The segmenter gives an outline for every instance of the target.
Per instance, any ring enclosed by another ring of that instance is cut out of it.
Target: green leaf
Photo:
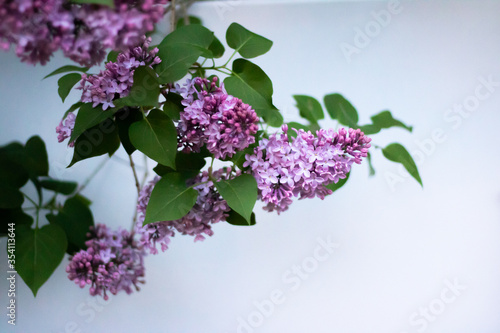
[[[255,213],[252,212],[250,222],[249,224],[241,215],[237,213],[233,210],[231,210],[226,220],[229,224],[240,226],[251,226],[256,224]]]
[[[211,53],[211,58],[221,58],[225,51],[225,49],[223,45],[218,38],[214,36],[214,38],[212,42],[209,46],[208,49]]]
[[[120,52],[112,50],[108,53],[106,61],[109,62],[116,62],[117,60],[117,58]]]
[[[242,170],[246,169],[243,165],[246,160],[245,157],[246,154],[253,155],[254,153],[254,149],[257,145],[257,143],[254,143],[248,147],[243,150],[239,151],[233,155],[231,159],[230,159],[238,168]]]
[[[394,118],[390,112],[386,110],[381,112],[378,114],[371,117],[372,123],[359,127],[366,135],[375,134],[381,131],[381,129],[385,129],[393,127],[400,127],[412,132],[412,127],[405,124],[398,120]]]
[[[129,129],[132,124],[139,121],[143,120],[143,114],[139,109],[135,108],[129,108],[127,107],[122,109],[116,113],[115,121],[118,127],[118,131],[121,142],[128,155],[131,155],[136,149],[131,142],[129,136]]]
[[[296,122],[291,122],[287,123],[289,129],[287,133],[289,140],[293,137],[293,138],[297,137],[297,133],[293,130],[293,128],[299,130],[301,129],[305,131],[309,131],[311,129],[307,126]]]
[[[17,188],[20,188],[25,185],[29,178],[28,171],[24,168],[25,161],[24,148],[19,142],[14,142],[0,148],[0,184]]]
[[[31,178],[42,176],[48,176],[49,166],[48,162],[48,158],[45,144],[42,139],[38,136],[32,136],[26,143],[24,148],[25,162],[24,166],[29,173]]]
[[[158,98],[160,93],[160,89],[157,77],[153,69],[146,66],[141,66],[134,71],[133,84],[129,93],[128,96],[115,100],[114,103],[116,107],[131,106],[135,107],[142,106],[151,106],[156,107],[158,104]]]
[[[257,183],[254,177],[248,174],[243,174],[231,180],[222,180],[214,184],[221,196],[225,199],[229,206],[231,208],[245,219],[249,226],[251,223],[251,216],[257,197]]]
[[[273,86],[270,79],[260,67],[245,59],[238,59],[233,62],[233,74],[225,78],[224,83],[226,89],[228,93],[239,98],[245,103],[250,105],[255,111],[261,117],[271,126],[278,127],[283,123],[283,118],[276,107],[272,103]]]
[[[310,121],[311,123],[315,123],[320,120],[324,118],[324,113],[320,103],[314,98],[310,96],[302,95],[292,95],[296,102],[299,110],[300,116]]]
[[[27,214],[20,208],[13,209],[0,209],[0,237],[8,235],[8,230],[9,228],[8,223],[15,223],[15,228],[19,227],[23,225],[30,227],[34,220],[31,216]]]
[[[390,111],[385,110],[376,115],[372,116],[371,119],[374,125],[379,127],[382,129],[384,129],[392,127],[400,127],[412,132],[412,127],[407,125],[396,119],[394,119]]]
[[[326,108],[332,119],[336,119],[342,124],[351,127],[356,127],[359,119],[358,114],[356,110],[349,101],[345,99],[342,95],[338,94],[329,94],[324,97],[324,101]]]
[[[262,113],[262,117],[267,124],[272,127],[280,127],[283,123],[284,119],[282,115],[277,108],[274,107],[270,109],[263,109],[259,110],[259,112],[255,111],[258,113],[261,112]]]
[[[114,1],[115,0],[71,0],[71,2],[79,4],[94,4],[106,6],[111,8],[115,8]]]
[[[206,163],[205,159],[201,153],[193,153],[185,154],[187,153],[178,152],[176,158],[176,170],[180,173],[186,178],[192,178],[201,172],[199,171],[204,167]]]
[[[226,35],[226,39],[228,46],[237,51],[242,57],[247,58],[253,58],[258,56],[264,54],[269,51],[273,43],[273,42],[266,38],[252,32],[237,23],[232,23],[227,30]]]
[[[16,229],[16,269],[18,273],[32,291],[35,297],[39,289],[48,279],[62,261],[67,245],[67,240],[64,232],[58,225],[48,224],[37,230],[22,226]]]
[[[140,121],[132,124],[129,129],[129,138],[134,147],[152,159],[166,166],[175,168],[175,161],[177,149],[177,133],[176,128],[171,119],[160,110],[154,108],[147,117]]]
[[[191,16],[188,16],[189,23],[187,24],[186,25],[186,21],[184,17],[179,18],[178,22],[177,20],[176,28],[178,28],[187,25],[194,24],[202,24],[202,20],[198,17],[194,16],[189,15]]]
[[[416,165],[412,157],[408,152],[401,144],[397,143],[393,143],[382,149],[383,155],[389,160],[394,162],[401,163],[414,179],[423,187],[423,184],[421,179]]]
[[[67,254],[73,254],[81,249],[86,249],[85,241],[87,240],[87,234],[89,231],[90,226],[94,226],[94,221],[92,213],[88,206],[86,199],[78,195],[77,195],[66,200],[62,209],[57,215],[53,214],[47,214],[46,216],[51,224],[56,224],[64,230],[68,241]]]
[[[159,77],[159,82],[163,84],[179,80],[185,76],[192,65],[203,54],[207,55],[211,53],[208,49],[212,42],[214,37],[212,32],[201,25],[197,24],[194,24],[180,27],[165,37],[158,47],[159,51],[158,56],[162,59],[161,63],[155,66],[155,70]]]
[[[365,135],[369,135],[379,133],[381,129],[379,126],[372,124],[367,124],[369,125],[364,125],[359,127],[359,128]]]
[[[147,207],[144,225],[155,222],[176,220],[181,218],[189,212],[196,202],[198,193],[195,189],[186,186],[184,177],[178,173],[168,173],[163,176],[154,187]]]
[[[153,168],[153,170],[157,175],[162,176],[168,173],[172,173],[177,171],[173,169],[173,168],[165,166],[159,163]]]
[[[199,174],[201,169],[206,165],[205,157],[200,153],[193,153],[185,154],[187,153],[178,152],[176,156],[176,170],[170,167],[159,164],[153,169],[158,175],[162,176],[168,173],[174,172],[176,171],[181,174],[184,179],[192,178]]]
[[[166,115],[173,120],[180,120],[180,112],[183,111],[184,107],[180,102],[184,99],[180,95],[172,93],[168,93],[166,97],[166,100],[163,106],[163,110]]]
[[[62,100],[63,103],[69,94],[71,90],[81,79],[81,75],[77,73],[72,73],[62,76],[58,81],[58,93]]]
[[[105,120],[113,116],[118,109],[117,108],[113,108],[103,111],[101,106],[92,107],[92,103],[84,103],[80,108],[75,120],[75,125],[69,141],[70,142],[74,141],[77,138],[85,131],[101,123]]]
[[[16,162],[19,164],[24,164],[24,147],[20,142],[14,141],[0,147],[0,159],[7,161],[11,161]]]
[[[4,184],[0,184],[0,209],[13,209],[21,207],[21,206],[24,201],[24,195],[20,192],[18,188],[10,186]]]
[[[76,141],[74,147],[74,153],[72,161],[68,166],[69,167],[82,160],[89,158],[106,154],[112,156],[119,147],[120,145],[120,141],[118,133],[118,128],[112,119],[107,119],[99,124],[87,130],[80,135]]]
[[[374,176],[376,172],[375,171],[374,166],[373,168],[371,157],[371,155],[368,151],[367,156],[367,160],[369,168],[369,176]]]
[[[70,106],[70,108],[65,112],[63,118],[61,119],[65,119],[70,112],[73,112],[81,107],[84,103],[82,102],[77,102]]]
[[[24,147],[19,143],[15,142],[0,148],[0,183],[6,187],[19,188],[25,185],[28,178],[32,179],[39,192],[41,191],[35,178],[42,176],[48,176],[48,159],[45,144],[39,136],[34,136],[29,139]],[[12,192],[14,190],[5,190],[14,195],[11,200],[4,199],[11,203],[4,203],[7,205],[12,205],[19,202],[19,195]]]
[[[87,72],[89,68],[87,67],[80,67],[72,65],[65,65],[67,66],[63,66],[55,70],[49,74],[44,77],[43,79],[59,74],[70,72],[81,72],[85,73]]]
[[[305,131],[309,131],[310,130],[308,126],[300,123],[294,122],[290,122],[286,124],[289,126],[289,131],[292,128],[294,128],[298,130],[301,129]],[[292,131],[294,132],[293,129]]]
[[[70,195],[71,194],[76,190],[78,185],[76,182],[66,181],[62,181],[54,179],[43,179],[39,181],[39,183],[42,188],[66,195]]]
[[[336,191],[342,187],[342,185],[343,187],[349,178],[350,174],[349,172],[344,179],[339,179],[337,183],[332,183],[328,185],[324,186],[327,188],[333,191],[332,193]]]

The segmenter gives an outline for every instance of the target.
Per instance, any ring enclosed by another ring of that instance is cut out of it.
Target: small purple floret
[[[245,158],[244,167],[249,167],[249,171],[256,178],[259,192],[259,198],[267,204],[264,210],[282,212],[288,209],[293,197],[299,197],[299,199],[318,197],[322,199],[327,195],[333,192],[324,186],[335,183],[347,176],[353,163],[361,164],[361,159],[367,155],[371,139],[365,136],[359,129],[355,130],[351,129],[347,131],[343,128],[336,132],[331,129],[321,129],[316,132],[316,136],[303,130],[295,130],[298,136],[289,141],[287,134],[288,128],[285,124],[282,128],[283,133],[270,135],[269,139],[262,139],[254,150],[254,154],[247,154]]]
[[[103,224],[99,224],[89,230],[88,236],[89,240],[86,242],[87,250],[81,250],[70,258],[70,262],[66,268],[68,274],[68,278],[73,281],[82,288],[90,284],[89,293],[93,296],[100,295],[106,300],[110,297],[106,294],[109,292],[114,295],[123,290],[128,294],[132,293],[133,289],[139,290],[138,283],[144,283],[143,279],[145,270],[143,258],[145,254],[144,250],[134,238],[134,235],[125,230],[111,231]]]

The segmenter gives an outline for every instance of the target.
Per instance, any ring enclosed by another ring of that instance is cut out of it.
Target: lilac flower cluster
[[[216,85],[218,78],[214,77],[211,82],[206,79],[198,78],[189,81],[182,87],[178,85],[172,91],[180,93],[183,98],[182,103],[185,107],[180,116],[180,120],[177,127],[179,140],[179,146],[184,152],[199,151],[202,146],[206,144],[207,149],[217,158],[224,159],[231,156],[238,151],[242,150],[255,142],[255,135],[258,129],[257,125],[258,117],[256,113],[249,105],[244,103],[239,99],[230,95],[225,91],[224,86],[218,87]]]
[[[91,286],[89,290],[91,296],[102,295],[106,301],[108,298],[107,291],[115,295],[123,289],[129,295],[132,291],[132,285],[137,291],[139,290],[138,283],[145,283],[141,279],[144,275],[144,265],[143,258],[145,254],[144,250],[134,239],[134,234],[125,230],[111,231],[103,224],[98,224],[90,230],[87,235],[89,239],[85,244],[88,246],[87,250],[81,250],[70,258],[70,262],[66,269],[69,279],[73,281],[83,289],[87,284]]]
[[[105,69],[97,75],[90,75],[82,74],[82,79],[78,88],[82,90],[81,102],[92,102],[94,107],[101,103],[104,111],[109,107],[114,107],[113,99],[127,96],[133,84],[133,77],[135,69],[141,66],[152,66],[161,62],[160,58],[156,56],[158,49],[156,48],[149,50],[149,46],[151,42],[151,38],[142,37],[142,45],[130,48],[127,52],[121,53],[117,56],[117,62],[106,62]]]
[[[213,232],[210,225],[225,220],[230,209],[226,202],[217,191],[213,183],[209,178],[208,172],[205,171],[197,176],[187,181],[187,186],[198,185],[193,188],[198,191],[198,197],[196,202],[187,215],[178,220],[153,223],[143,226],[147,205],[155,184],[159,181],[160,177],[155,177],[148,185],[144,186],[140,193],[137,208],[139,214],[135,231],[141,235],[141,245],[148,249],[153,254],[159,253],[156,247],[159,243],[163,252],[167,250],[170,242],[170,238],[174,236],[176,231],[184,235],[195,236],[194,241],[201,241],[205,239],[205,235],[212,236]],[[212,173],[212,177],[217,180],[224,179],[229,179],[240,174],[239,172],[235,173],[231,173],[231,168],[224,168],[216,171]]]
[[[65,56],[85,66],[91,66],[100,62],[105,58],[106,49],[125,50],[129,47],[137,44],[145,33],[154,29],[154,24],[162,18],[165,11],[164,6],[169,0],[114,0],[114,9],[104,5],[88,4],[76,4],[66,0],[0,0],[0,49],[8,50],[11,44],[15,45],[17,55],[24,61],[34,64],[39,63],[43,65],[47,62],[55,51],[61,49]]]
[[[300,196],[300,199],[318,197],[322,199],[333,192],[325,187],[325,186],[344,178],[349,172],[353,163],[361,163],[362,156],[366,158],[371,139],[365,136],[359,129],[355,130],[351,129],[347,131],[343,128],[336,132],[332,129],[325,130],[321,129],[317,131],[315,137],[310,131],[296,130],[298,136],[289,141],[287,134],[288,128],[285,124],[282,128],[284,133],[271,135],[268,139],[262,139],[254,150],[254,154],[245,156],[244,167],[249,167],[258,184],[259,198],[268,205],[263,209],[271,212],[275,210],[279,213],[285,211],[292,202],[292,198]]]
[[[66,139],[70,137],[74,128],[76,118],[75,113],[71,112],[67,114],[67,115],[60,123],[56,128],[56,132],[58,135],[58,142],[62,142]],[[74,146],[74,141],[69,143],[69,146],[72,147]]]

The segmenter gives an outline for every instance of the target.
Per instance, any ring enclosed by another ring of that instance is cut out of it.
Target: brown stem
[[[136,190],[137,188],[137,192],[139,195],[141,188],[140,190],[140,186],[136,171],[134,162],[131,155],[129,155],[129,157],[130,165],[132,169],[135,182]]]
[[[175,30],[176,22],[176,5],[175,0],[171,0],[171,6],[170,23],[170,32],[172,32]]]

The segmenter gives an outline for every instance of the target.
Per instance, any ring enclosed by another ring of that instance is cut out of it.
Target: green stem
[[[226,67],[235,55],[236,55],[237,51],[236,49],[227,61],[222,67]]]
[[[28,199],[35,207],[37,210],[39,207],[39,205],[32,199],[27,195],[23,193],[24,197]]]
[[[194,184],[188,187],[187,189],[190,189],[200,185],[206,184],[210,181],[214,181],[212,179],[211,180],[199,183]]]
[[[176,5],[175,0],[171,0],[171,10],[170,25],[171,31],[169,32],[173,32],[175,30],[176,24]]]
[[[137,191],[138,195],[140,192],[140,186],[137,174],[133,160],[131,155],[129,155],[129,159],[131,168],[132,170],[135,182],[135,184]]]
[[[36,212],[36,220],[35,233],[36,231],[39,227],[38,228],[39,219],[39,215],[40,209],[41,208],[37,207]]]
[[[208,169],[208,175],[210,180],[215,183],[217,181],[213,178],[212,173],[213,169],[213,165],[215,158],[212,156],[210,167]]]
[[[144,154],[143,153],[144,162],[144,166],[145,170],[140,186],[141,184],[141,189],[144,186],[146,181],[149,174],[148,169],[148,159],[146,155]]]
[[[230,69],[226,67],[222,66],[213,66],[211,67],[199,67],[199,69],[206,70],[212,70],[220,72],[224,74],[229,75],[234,74],[234,72]],[[223,69],[228,71],[228,72],[221,70]]]
[[[76,192],[75,195],[80,193],[90,182],[96,175],[104,166],[104,165],[111,159],[107,158],[101,162],[97,167],[89,176],[80,187]]]

